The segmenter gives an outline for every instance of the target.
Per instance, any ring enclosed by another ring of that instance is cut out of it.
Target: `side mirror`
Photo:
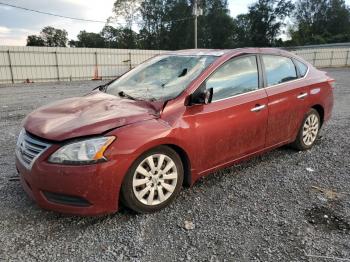
[[[209,88],[199,92],[196,92],[190,95],[187,100],[186,102],[186,106],[198,105],[202,105],[211,103],[213,95],[213,88]]]

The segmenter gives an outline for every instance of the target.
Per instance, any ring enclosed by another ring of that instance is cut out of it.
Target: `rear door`
[[[226,163],[263,148],[265,144],[265,140],[268,114],[267,105],[268,102],[266,93],[264,89],[259,87],[259,75],[258,64],[256,55],[247,55],[231,59],[218,69],[203,83],[202,88],[213,88],[214,91],[212,103],[205,105],[196,105],[187,108],[185,119],[190,124],[193,131],[193,141],[198,151],[198,158],[194,161],[200,161],[199,163],[195,163],[194,166],[200,166],[200,172],[222,164]]]
[[[268,106],[269,112],[266,141],[266,147],[272,146],[289,141],[294,138],[299,128],[304,115],[306,111],[308,95],[307,88],[301,80],[295,65],[292,59],[287,57],[276,55],[261,55],[261,59],[265,76],[265,84],[268,97]]]

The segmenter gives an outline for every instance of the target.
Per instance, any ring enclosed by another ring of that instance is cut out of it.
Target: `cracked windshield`
[[[153,101],[158,100],[166,100],[174,98],[180,94],[198,75],[214,61],[218,57],[212,56],[202,56],[198,55],[194,56],[178,55],[162,55],[154,58],[130,71],[109,85],[107,89],[107,93],[138,100],[149,100]]]

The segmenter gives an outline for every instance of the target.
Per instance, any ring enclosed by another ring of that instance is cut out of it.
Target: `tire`
[[[125,206],[138,213],[152,213],[161,210],[170,204],[178,194],[182,186],[184,175],[183,164],[178,154],[172,149],[166,146],[159,146],[141,155],[132,165],[125,176],[121,189],[121,200]]]
[[[314,109],[312,107],[305,116],[303,120],[302,124],[299,130],[295,141],[291,144],[293,148],[298,149],[296,150],[304,151],[309,149],[312,148],[316,141],[318,136],[321,125],[321,121],[319,113]]]

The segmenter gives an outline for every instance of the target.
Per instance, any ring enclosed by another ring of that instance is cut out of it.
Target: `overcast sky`
[[[53,27],[68,30],[68,39],[75,39],[80,30],[85,30],[91,32],[100,32],[104,24],[79,21],[75,21],[16,9],[0,5],[0,45],[25,45],[27,36],[33,34],[38,34],[44,26],[53,26]],[[62,15],[87,19],[105,21],[108,17],[112,15],[112,8],[114,0],[49,0],[1,0],[1,2],[43,11]],[[255,0],[229,0],[229,6],[232,16],[246,12],[248,6]],[[350,4],[350,0],[346,1]]]
[[[75,39],[80,30],[84,30],[92,32],[100,32],[104,24],[79,21],[75,21],[26,11],[0,5],[0,45],[25,45],[27,36],[31,34],[38,34],[43,27],[48,25],[67,30],[69,39]],[[112,8],[115,0],[102,0],[98,1],[94,0],[14,0],[1,0],[1,2],[8,3],[14,5],[21,6],[46,12],[54,13],[62,15],[75,17],[94,20],[100,20],[105,21],[108,17],[112,15]],[[229,0],[231,13],[233,15],[247,11],[247,6],[255,0]]]

